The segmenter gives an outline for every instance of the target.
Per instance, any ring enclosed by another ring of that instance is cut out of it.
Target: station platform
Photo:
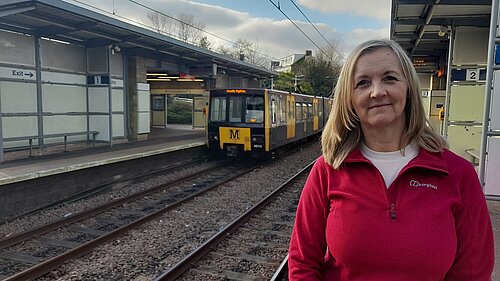
[[[168,125],[167,128],[151,128],[151,132],[148,140],[116,143],[111,146],[108,144],[99,144],[94,147],[83,144],[68,145],[68,151],[64,152],[62,146],[46,147],[42,153],[35,151],[36,156],[29,157],[28,151],[13,151],[4,153],[4,161],[0,165],[0,186],[3,185],[79,170],[114,163],[161,154],[183,149],[206,145],[205,129],[192,129],[192,125]]]

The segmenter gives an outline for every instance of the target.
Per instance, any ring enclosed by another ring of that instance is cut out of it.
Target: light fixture
[[[115,52],[120,52],[121,50],[121,49],[117,44],[113,43],[110,47],[112,55],[113,54],[115,54]]]
[[[438,36],[441,37],[445,36],[446,32],[447,34],[448,28],[448,27],[444,25],[443,25],[439,28],[438,32]]]

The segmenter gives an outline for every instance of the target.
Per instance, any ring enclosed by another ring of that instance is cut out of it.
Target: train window
[[[225,121],[226,117],[226,98],[224,97],[212,97],[210,105],[211,109],[210,118],[211,121],[219,122],[221,121]]]
[[[307,104],[308,108],[308,119],[312,119],[313,117],[313,105],[310,103]]]
[[[302,120],[302,107],[301,103],[296,103],[296,121],[298,122]]]
[[[318,105],[318,116],[321,117],[322,117],[323,113],[323,105],[325,101],[323,98],[320,101],[321,104]]]
[[[242,113],[243,97],[239,96],[231,96],[229,99],[229,104],[230,102],[229,109],[229,122],[238,122],[238,123],[242,122]]]
[[[281,124],[285,124],[286,122],[286,100],[284,96],[280,96],[280,107],[281,111],[280,118]]]
[[[276,124],[276,112],[277,114],[276,105],[276,101],[277,100],[273,99],[271,101],[271,120],[272,124]]]
[[[264,101],[263,97],[248,97],[246,100],[245,123],[262,123],[264,118]]]

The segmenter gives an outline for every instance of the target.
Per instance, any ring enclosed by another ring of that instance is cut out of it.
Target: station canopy
[[[449,28],[454,27],[466,26],[475,27],[485,27],[489,28],[490,24],[491,4],[492,0],[392,0],[391,25],[391,38],[397,42],[406,50],[413,60],[418,72],[434,72],[436,71],[440,61],[446,61],[447,51],[449,47],[448,32]]]
[[[163,60],[182,65],[205,67],[211,68],[215,64],[229,74],[242,75],[257,78],[266,78],[277,75],[275,72],[243,61],[238,60],[195,46],[138,26],[59,0],[1,0],[0,5],[0,29],[44,37],[91,48],[105,46],[116,46],[128,55],[134,55]]]

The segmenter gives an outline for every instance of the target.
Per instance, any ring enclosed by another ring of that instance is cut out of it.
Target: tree
[[[205,49],[210,50],[211,48],[211,43],[206,36],[205,36],[201,38],[198,43],[198,46]]]
[[[231,56],[231,50],[227,47],[223,45],[219,45],[216,50],[216,52],[222,54],[222,55]]]
[[[176,25],[177,30],[176,31],[177,35],[179,39],[185,42],[198,43],[202,37],[201,30],[205,27],[205,23],[201,22],[195,22],[193,15],[188,13],[181,13],[178,17],[179,20]]]
[[[219,45],[216,50],[218,53],[229,56],[235,59],[241,60],[264,68],[270,68],[270,59],[263,53],[264,51],[260,50],[258,44],[246,39],[240,39],[237,39],[233,46],[229,47],[223,45]]]
[[[295,80],[295,74],[291,72],[281,72],[283,73],[279,73],[278,77],[274,82],[274,89],[290,92],[295,92],[295,83],[294,78]]]
[[[304,81],[308,82],[312,88],[312,95],[329,96],[333,93],[335,85],[339,75],[342,64],[342,57],[335,49],[330,46],[326,47],[322,47],[322,51],[317,52],[317,56],[313,57],[304,57],[306,58],[297,64],[296,72],[304,76]]]
[[[155,31],[161,34],[171,34],[172,24],[172,19],[158,12],[151,11],[146,14],[146,19],[143,21],[145,21],[147,25],[151,26]]]

